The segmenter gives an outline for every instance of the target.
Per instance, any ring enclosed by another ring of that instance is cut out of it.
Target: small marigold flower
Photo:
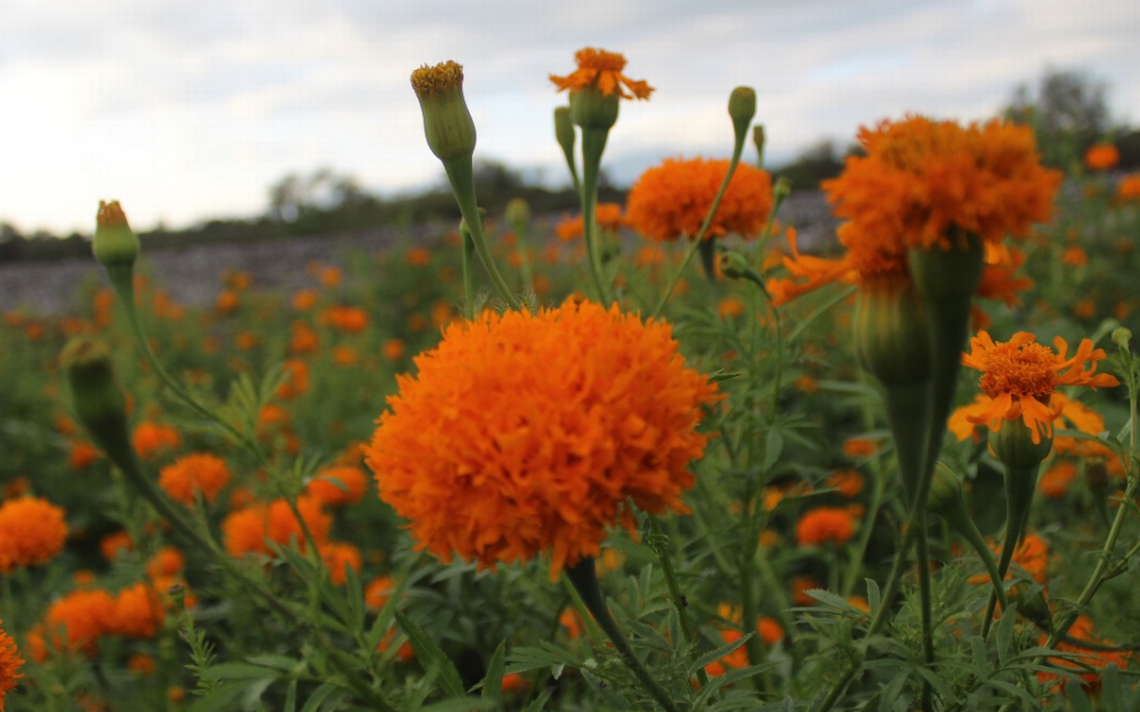
[[[624,224],[625,220],[622,207],[619,203],[598,203],[595,210],[595,219],[599,227],[603,232],[614,233],[620,231]],[[584,236],[584,219],[580,214],[572,218],[566,217],[555,226],[556,237],[563,242],[572,242]]]
[[[342,506],[348,504],[354,504],[361,501],[366,491],[368,483],[368,476],[360,467],[352,466],[338,466],[323,469],[305,488],[305,493],[327,506]]]
[[[431,258],[431,254],[429,250],[423,247],[411,247],[406,254],[406,260],[409,265],[420,267],[430,265]]]
[[[844,442],[842,448],[845,455],[850,458],[865,457],[869,457],[875,455],[879,449],[879,445],[878,441],[868,438],[860,437],[849,437]]]
[[[645,237],[662,242],[695,237],[704,221],[729,167],[730,161],[698,158],[687,160],[670,158],[643,173],[632,186],[627,201],[627,224]],[[773,203],[770,177],[766,172],[741,162],[737,167],[703,239],[735,233],[745,237],[756,237],[764,225]]]
[[[829,507],[821,507],[810,511],[803,516],[797,524],[797,541],[802,546],[811,546],[831,542],[841,546],[854,536],[855,526],[851,512],[847,508]]]
[[[38,640],[31,645],[33,659],[42,660],[46,656],[48,645],[54,650],[68,649],[94,655],[99,638],[110,633],[115,604],[111,594],[101,589],[74,591],[53,603],[48,609],[42,630],[35,631]],[[29,635],[30,643],[33,636]]]
[[[99,450],[89,443],[82,441],[72,441],[69,453],[69,466],[76,471],[85,469],[97,459],[101,454]]]
[[[134,542],[129,533],[124,530],[119,530],[103,537],[100,543],[100,550],[104,558],[109,561],[113,561],[118,557],[120,553],[134,551]]]
[[[1057,460],[1052,465],[1041,477],[1038,483],[1038,490],[1045,499],[1060,499],[1065,497],[1069,490],[1071,483],[1077,478],[1077,471],[1076,464],[1069,460]]]
[[[1094,689],[1100,689],[1100,670],[1110,665],[1116,665],[1118,669],[1123,670],[1129,665],[1129,656],[1124,652],[1113,650],[1113,642],[1098,635],[1090,618],[1082,614],[1070,628],[1066,640],[1059,643],[1056,647],[1059,652],[1076,653],[1083,656],[1077,661],[1050,658],[1049,662],[1059,667],[1064,668],[1078,675],[1082,686]],[[1045,683],[1056,681],[1056,685],[1062,686],[1067,683],[1059,675],[1045,671],[1038,671],[1037,676],[1039,681]],[[1099,647],[1095,651],[1081,645],[1081,642],[1093,643]],[[1048,636],[1042,635],[1038,641],[1043,645],[1047,642]]]
[[[374,610],[378,610],[384,607],[391,595],[396,590],[396,582],[389,576],[380,576],[369,582],[365,588],[364,593],[364,601],[366,607]]]
[[[575,59],[579,68],[565,77],[550,75],[550,79],[560,90],[577,90],[593,87],[607,97],[616,91],[620,97],[628,99],[648,99],[654,88],[649,86],[645,80],[633,80],[621,73],[627,62],[623,54],[587,47],[576,52]]]
[[[173,577],[182,571],[185,565],[185,558],[177,548],[170,546],[164,546],[154,553],[146,564],[147,575],[153,579],[161,579]]]
[[[24,676],[18,671],[25,663],[14,641],[6,631],[0,630],[0,712],[5,709],[4,698],[7,694],[17,686],[17,680]]]
[[[139,639],[150,639],[156,636],[165,618],[165,613],[159,595],[149,583],[140,582],[119,591],[114,600],[114,606],[108,625],[108,633]]]
[[[325,542],[318,545],[318,552],[324,565],[328,569],[331,582],[336,585],[343,585],[347,580],[346,567],[350,567],[354,571],[359,572],[362,565],[361,555],[357,547],[345,542]]]
[[[1073,266],[1083,266],[1088,264],[1088,255],[1080,246],[1073,246],[1065,249],[1062,253],[1061,258],[1062,264]]]
[[[392,338],[386,340],[382,346],[384,357],[390,361],[398,361],[403,358],[406,352],[406,345],[403,340],[396,338]]]
[[[284,381],[279,387],[275,395],[281,399],[291,399],[302,395],[309,390],[309,367],[306,362],[295,359],[290,359],[285,361],[283,368],[286,377]]]
[[[0,573],[9,573],[16,568],[43,564],[58,555],[66,542],[68,531],[63,510],[45,499],[29,497],[6,501],[0,508]]]
[[[256,505],[229,514],[222,523],[224,549],[232,556],[239,556],[249,553],[271,554],[267,540],[286,547],[292,539],[302,551],[307,545],[299,523],[286,502],[280,498],[267,505]],[[313,498],[303,496],[297,499],[296,507],[317,544],[326,540],[332,523],[331,516],[325,512],[320,502]]]
[[[1116,166],[1119,162],[1120,157],[1118,149],[1111,143],[1097,143],[1092,146],[1086,151],[1085,158],[1085,164],[1088,169],[1096,171],[1101,170],[1108,170]]]
[[[293,294],[291,300],[291,304],[294,310],[301,312],[305,312],[310,310],[318,303],[320,296],[316,290],[312,289],[302,289]]]
[[[525,561],[548,551],[552,576],[590,556],[597,556],[608,525],[633,523],[628,500],[647,512],[688,511],[679,496],[695,482],[687,463],[701,456],[709,436],[695,432],[704,406],[717,400],[716,386],[685,365],[667,323],[643,323],[635,317],[588,302],[567,302],[561,307],[537,312],[485,313],[474,322],[449,324],[440,346],[415,358],[418,376],[398,376],[399,394],[388,399],[391,410],[382,414],[365,459],[375,474],[381,497],[407,519],[418,546],[449,562],[455,555],[487,567],[499,562]]]
[[[196,494],[200,493],[207,502],[212,502],[229,481],[230,472],[224,459],[208,453],[193,453],[185,456],[160,471],[159,486],[174,500],[188,506],[193,506]]]
[[[1140,201],[1140,174],[1133,174],[1122,178],[1117,187],[1116,196],[1118,200],[1122,202],[1135,201]]]
[[[136,426],[133,432],[133,443],[139,457],[144,460],[154,459],[176,449],[181,446],[182,440],[178,431],[171,426],[145,421]]]
[[[357,333],[363,331],[368,325],[368,313],[360,307],[344,306],[333,306],[323,312],[323,318],[328,325],[334,329],[346,333]]]
[[[857,470],[840,470],[832,473],[826,480],[826,485],[839,491],[840,494],[848,499],[856,497],[862,490],[864,485],[864,481],[862,476]]]
[[[1018,332],[1007,342],[994,342],[987,332],[983,331],[971,339],[971,353],[963,355],[962,364],[983,372],[979,386],[990,401],[965,418],[971,423],[987,425],[991,431],[997,431],[1002,420],[1021,420],[1031,432],[1033,444],[1040,443],[1042,434],[1051,435],[1053,422],[1060,416],[1063,405],[1053,399],[1058,386],[1112,387],[1120,384],[1111,374],[1096,374],[1096,362],[1107,357],[1102,349],[1094,349],[1091,339],[1082,340],[1074,357],[1067,358],[1069,345],[1059,336],[1053,341],[1056,351],[1036,342],[1036,336],[1027,332]]]

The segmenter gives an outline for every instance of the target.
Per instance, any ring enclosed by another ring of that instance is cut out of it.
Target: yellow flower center
[[[1005,393],[1025,397],[1034,397],[1043,402],[1047,402],[1050,395],[1055,392],[1058,360],[1056,353],[1046,346],[1036,343],[998,343],[981,355],[985,372],[980,381],[980,387],[991,399]]]
[[[454,90],[462,87],[463,77],[463,69],[461,65],[453,61],[449,60],[431,67],[424,65],[411,73],[411,82],[414,90],[418,96],[429,96],[441,91]]]

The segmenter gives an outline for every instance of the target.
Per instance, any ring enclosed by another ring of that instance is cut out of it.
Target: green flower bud
[[[930,364],[928,326],[924,307],[909,283],[899,282],[882,285],[868,285],[859,292],[855,316],[855,351],[863,367],[887,387],[898,384],[911,384],[924,381],[930,377]]]
[[[571,110],[569,106],[559,106],[554,111],[554,122],[556,139],[565,153],[572,156],[576,140],[576,135],[573,122],[571,118]]]
[[[84,336],[78,336],[69,341],[61,353],[60,359],[70,387],[77,418],[91,434],[94,440],[118,463],[117,456],[124,455],[123,446],[129,447],[125,397],[115,381],[109,348],[106,343]]]
[[[958,478],[948,467],[941,463],[937,463],[932,478],[927,501],[927,509],[939,515],[958,531],[970,521],[971,523],[962,486]]]
[[[964,302],[966,310],[979,285],[983,269],[984,246],[981,239],[973,235],[951,236],[951,248],[944,250],[936,247],[928,249],[913,248],[908,251],[908,265],[911,276],[920,294],[929,302],[949,302],[958,307]]]
[[[140,243],[138,237],[131,229],[118,201],[105,202],[100,201],[97,217],[97,223],[92,247],[95,258],[105,266],[120,264],[132,265],[140,252]]]
[[[741,86],[736,88],[732,91],[728,104],[728,112],[732,120],[736,137],[742,147],[746,136],[748,127],[756,114],[757,98],[754,88]]]
[[[424,66],[412,72],[411,82],[422,109],[426,137],[430,149],[440,160],[445,162],[455,158],[473,155],[476,142],[476,130],[462,92],[463,73],[462,66],[451,60],[432,67]]]
[[[765,143],[765,129],[762,124],[758,124],[753,127],[752,139],[757,151],[757,165],[763,167]]]
[[[1132,333],[1128,328],[1120,327],[1113,331],[1111,337],[1114,343],[1123,350],[1128,350],[1131,338],[1132,338]]]
[[[1020,419],[1009,420],[1002,418],[997,431],[991,431],[989,438],[989,445],[995,456],[1012,471],[1032,470],[1035,475],[1037,467],[1048,455],[1052,448],[1052,434],[1039,428],[1037,443],[1033,442],[1033,433]]]
[[[789,196],[792,191],[791,181],[785,177],[782,176],[777,179],[773,189],[773,193],[776,204],[778,205]]]
[[[615,91],[607,95],[595,87],[591,86],[569,92],[570,115],[574,124],[585,129],[598,129],[609,130],[616,122],[618,117],[620,105],[620,95]]]
[[[523,199],[519,198],[509,200],[505,208],[505,218],[507,222],[516,233],[521,236],[527,232],[531,219],[531,211],[527,202]]]
[[[731,279],[737,279],[748,278],[753,271],[749,265],[746,258],[738,252],[730,251],[722,252],[718,257],[718,265],[722,274]]]

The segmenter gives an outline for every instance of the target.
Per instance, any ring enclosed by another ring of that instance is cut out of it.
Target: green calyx
[[[620,95],[616,92],[605,94],[595,87],[588,87],[571,91],[569,100],[570,104],[570,116],[574,124],[585,129],[602,129],[607,130],[615,124],[619,115],[620,103]]]

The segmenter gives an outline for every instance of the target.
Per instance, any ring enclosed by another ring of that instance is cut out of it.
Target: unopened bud
[[[519,198],[509,200],[505,208],[505,217],[507,222],[517,234],[521,235],[526,232],[531,220],[531,211],[526,200]]]
[[[95,258],[105,266],[120,264],[132,265],[140,252],[140,245],[138,237],[130,228],[124,213],[118,201],[105,202],[100,201],[97,217],[97,223],[92,248]]]
[[[426,138],[431,151],[443,162],[474,153],[476,141],[475,127],[462,92],[463,74],[462,66],[453,61],[448,61],[432,67],[424,66],[412,72],[411,82],[422,109]]]
[[[571,110],[569,106],[559,106],[554,111],[554,117],[555,135],[558,142],[565,153],[572,155],[574,148],[576,139],[576,135],[571,115]]]
[[[718,257],[718,266],[721,274],[731,279],[738,279],[747,278],[752,271],[745,257],[739,253],[732,251],[727,251],[722,253]]]
[[[1131,338],[1132,338],[1132,333],[1128,328],[1120,327],[1113,331],[1111,337],[1114,343],[1123,350],[1128,350]]]
[[[757,153],[757,164],[762,167],[764,158],[765,140],[765,127],[761,124],[757,124],[753,129],[752,137]]]
[[[747,129],[756,113],[757,99],[755,90],[750,87],[741,86],[735,88],[731,93],[728,104],[728,112],[732,120],[735,134],[741,147],[747,135]]]
[[[110,451],[113,446],[121,444],[127,437],[126,400],[115,380],[109,348],[106,343],[84,336],[78,336],[69,341],[61,353],[60,359],[71,391],[77,418],[92,435],[93,439],[106,451]]]

